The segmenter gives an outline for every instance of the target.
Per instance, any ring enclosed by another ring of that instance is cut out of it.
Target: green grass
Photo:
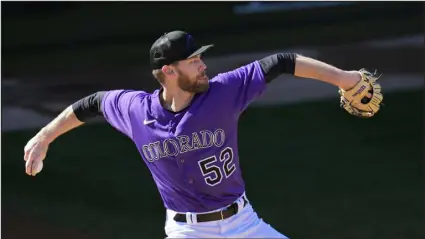
[[[247,194],[260,216],[282,233],[296,239],[323,238],[365,239],[372,238],[401,239],[424,238],[423,169],[422,157],[423,135],[423,91],[411,91],[385,95],[386,106],[373,119],[360,119],[352,117],[339,108],[337,101],[315,102],[283,107],[250,108],[241,117],[239,131],[241,163],[247,186]],[[23,148],[26,142],[36,131],[2,133],[2,207],[12,214],[24,214],[37,220],[48,222],[51,227],[68,227],[104,236],[103,238],[164,238],[164,210],[160,198],[149,173],[132,142],[109,126],[103,125],[92,125],[79,128],[58,139],[51,147],[42,173],[34,177],[24,175]]]

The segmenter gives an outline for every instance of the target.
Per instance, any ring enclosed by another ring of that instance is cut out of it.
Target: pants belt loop
[[[191,216],[192,222],[193,224],[197,224],[197,214],[191,214],[192,218]]]
[[[243,208],[244,204],[242,197],[241,199],[237,200],[237,202],[236,202],[238,207],[237,214],[240,213]]]
[[[192,213],[188,212],[186,214],[186,218],[187,224],[193,224],[192,217]]]

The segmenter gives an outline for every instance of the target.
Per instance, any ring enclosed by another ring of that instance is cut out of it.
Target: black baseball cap
[[[154,42],[150,50],[150,60],[152,69],[161,69],[162,66],[171,64],[177,61],[184,60],[203,53],[214,45],[206,45],[202,46],[195,42],[192,36],[186,32],[177,30],[172,32],[166,33]]]

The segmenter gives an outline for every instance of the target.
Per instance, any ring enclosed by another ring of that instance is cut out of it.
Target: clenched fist
[[[43,166],[43,162],[42,162],[45,158],[48,150],[49,144],[49,142],[39,135],[35,135],[31,140],[30,139],[24,148],[24,161],[26,161],[25,168],[26,174],[33,176],[40,172]]]

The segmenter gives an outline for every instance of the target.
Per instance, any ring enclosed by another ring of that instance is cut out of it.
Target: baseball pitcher
[[[130,138],[135,144],[143,160],[151,172],[166,209],[165,233],[170,238],[287,238],[261,219],[256,213],[246,194],[244,181],[241,175],[237,138],[237,129],[239,117],[249,104],[262,94],[268,84],[281,74],[292,74],[299,77],[314,79],[331,84],[339,88],[341,107],[354,116],[369,118],[379,111],[382,100],[381,88],[377,81],[380,76],[362,69],[358,71],[345,71],[311,58],[292,53],[278,53],[253,62],[209,79],[206,72],[207,67],[200,56],[214,45],[199,45],[190,34],[182,31],[174,31],[165,34],[155,41],[150,50],[150,59],[153,75],[159,82],[161,87],[151,93],[139,90],[122,90],[100,91],[79,100],[68,107],[34,136],[24,148],[24,157],[27,174],[34,176],[39,173],[51,142],[61,135],[83,124],[91,118],[100,115],[113,127]]]

